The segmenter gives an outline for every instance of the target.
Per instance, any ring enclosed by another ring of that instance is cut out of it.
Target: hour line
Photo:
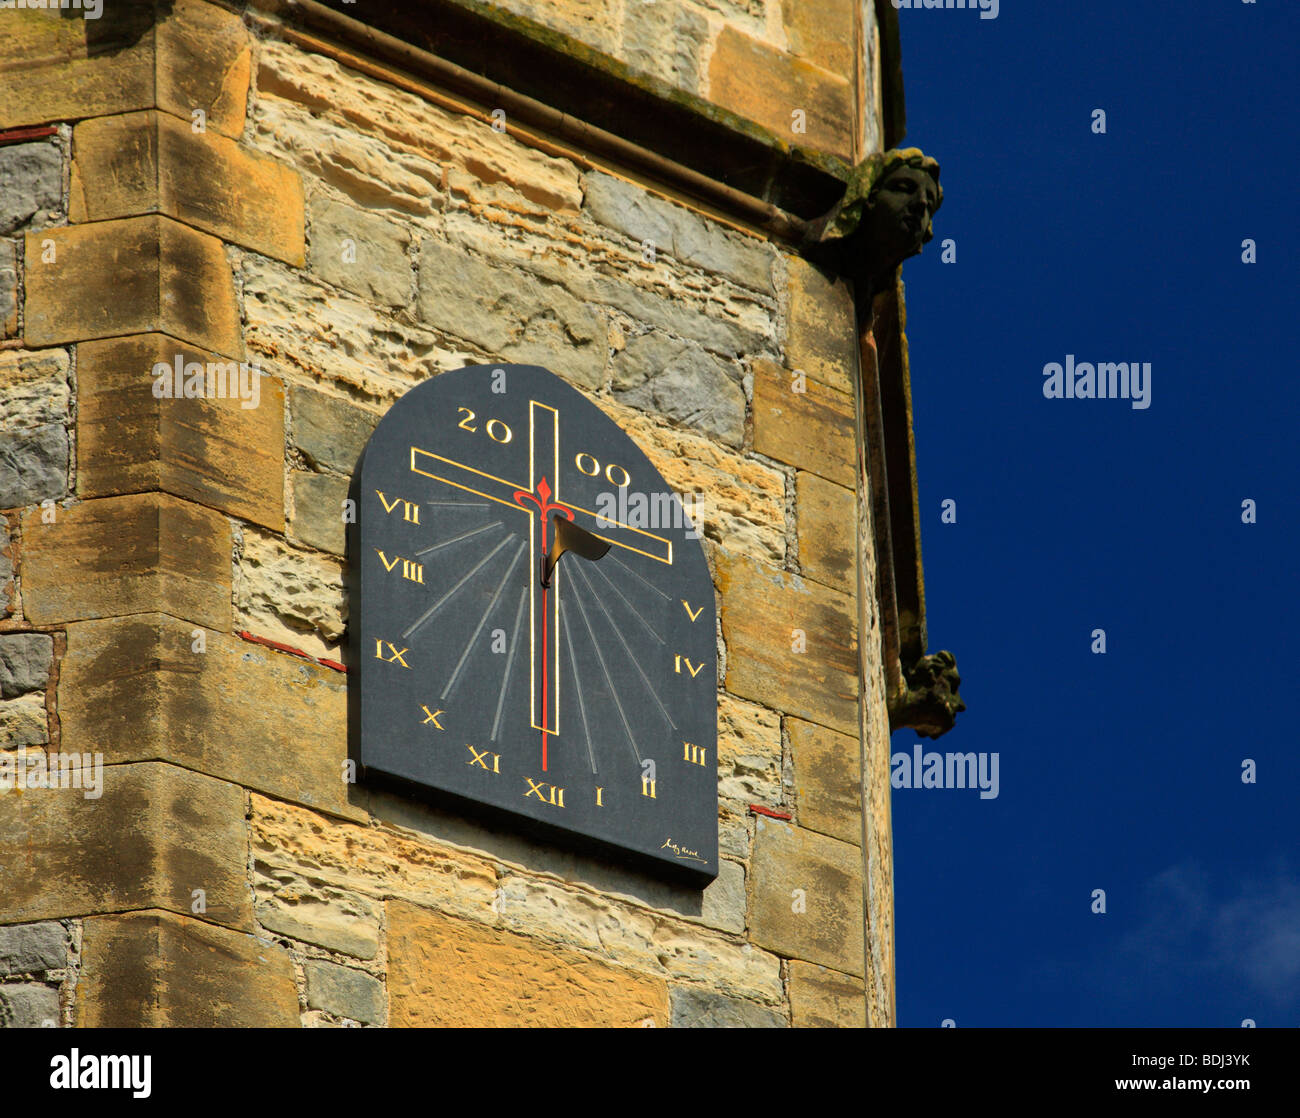
[[[463,668],[471,650],[477,641],[489,616],[493,611],[517,565],[518,561],[526,546],[526,541],[521,540],[487,608],[461,654],[460,658],[440,697],[441,700],[446,700],[454,687],[458,677]]]
[[[627,653],[634,667],[671,729],[676,730],[676,724],[660,700],[654,688],[646,676],[637,658],[628,645],[619,628],[600,600],[594,593],[582,564],[573,568],[582,580],[588,591],[609,622],[617,638]]]
[[[512,536],[506,536],[455,585],[441,598],[423,614],[401,635],[406,638],[426,621],[452,597],[489,561],[511,540]]]
[[[609,578],[604,573],[599,566],[593,566],[592,569],[623,602],[655,639],[661,644],[666,643],[663,639]]]
[[[504,700],[515,656],[519,643],[519,635],[528,592],[527,586],[521,590],[512,632],[511,645],[508,654],[495,713],[495,717],[490,737],[495,743],[499,732]]]
[[[576,603],[590,638],[592,647],[596,653],[611,694],[621,719],[638,764],[641,764],[641,757],[632,734],[630,726],[604,658],[596,639],[580,595],[574,595],[573,599]]]
[[[487,525],[469,531],[443,542],[421,550],[416,551],[416,555],[423,556],[472,537],[501,525],[501,521],[495,521]]]
[[[567,611],[561,615],[561,622],[564,632],[568,652],[571,664],[585,738],[591,766],[592,774],[597,774],[597,766],[592,745],[587,718],[583,693],[578,674],[578,669],[571,632],[567,619]]]
[[[618,566],[626,571],[641,582],[648,588],[669,602],[672,598],[660,589],[648,581],[634,570],[624,564],[615,556],[611,554],[606,556],[607,560],[614,563]]]

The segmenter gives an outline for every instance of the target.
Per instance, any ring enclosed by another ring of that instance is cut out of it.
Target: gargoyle
[[[913,729],[922,737],[937,738],[953,728],[957,714],[967,709],[958,692],[961,681],[953,654],[946,650],[923,657],[910,667],[904,667],[905,692],[891,707],[891,730],[905,727]]]
[[[801,250],[808,258],[854,280],[860,306],[868,304],[872,296],[892,283],[895,270],[905,259],[918,254],[933,235],[933,216],[943,202],[939,164],[914,147],[872,154],[854,169],[841,200],[825,214],[811,221]]]

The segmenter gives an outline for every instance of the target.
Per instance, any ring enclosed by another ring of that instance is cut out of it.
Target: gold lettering
[[[431,712],[426,705],[422,705],[421,708],[427,716],[421,723],[421,726],[432,722],[438,730],[445,730],[438,720],[439,716],[445,713],[444,709],[440,709]]]
[[[404,520],[419,525],[419,506],[409,501],[403,501],[404,507]]]
[[[603,802],[602,798],[603,794],[603,787],[597,785],[596,792],[596,804],[603,807]]]
[[[423,584],[423,565],[409,560],[403,559],[403,577],[407,579],[418,583]]]
[[[385,508],[385,513],[390,513],[402,498],[396,498],[390,503],[381,491],[375,490]]]
[[[641,794],[649,798],[657,798],[656,793],[656,781],[647,779],[643,777],[642,784]]]
[[[680,675],[683,662],[684,662],[692,678],[696,677],[702,669],[704,665],[703,661],[698,665],[693,665],[689,659],[682,655],[678,654],[675,658],[675,672]]]
[[[393,568],[399,561],[400,557],[396,557],[390,562],[385,555],[383,551],[375,549],[382,563],[385,567],[386,571],[391,572]]]
[[[703,609],[703,605],[692,612],[690,605],[685,599],[681,600],[681,601],[692,621],[692,622],[696,621]]]
[[[403,657],[409,651],[409,647],[405,647],[399,651],[395,647],[392,642],[376,639],[376,649],[375,656],[385,662],[392,663],[400,663],[402,667],[410,668]],[[392,654],[391,656],[383,656],[383,645],[386,645]]]
[[[499,774],[499,754],[485,750],[479,751],[472,746],[467,744],[466,748],[470,751],[472,756],[466,763],[472,766],[477,765],[487,771]],[[491,767],[487,763],[486,758],[491,758]]]
[[[684,743],[684,760],[699,765],[703,766],[707,764],[707,749],[699,747],[691,743]]]
[[[541,782],[525,777],[529,787],[524,794],[524,799],[534,795],[541,801],[560,808],[564,807],[564,789],[542,781]]]

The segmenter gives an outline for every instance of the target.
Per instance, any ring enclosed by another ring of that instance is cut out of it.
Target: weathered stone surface
[[[413,268],[409,254],[410,236],[403,227],[376,215],[326,199],[317,199],[313,204],[311,214],[311,268],[321,278],[367,299],[393,306],[406,306],[411,302],[414,285]]]
[[[815,380],[805,378],[803,392],[793,391],[794,375],[766,361],[756,360],[753,364],[754,449],[759,453],[807,470],[847,488],[855,486],[855,425],[852,397],[830,389]]]
[[[271,920],[293,919],[312,931],[295,937],[362,958],[374,957],[360,950],[336,945],[333,937],[346,935],[370,944],[378,934],[374,903],[393,897],[482,921],[493,921],[498,876],[493,864],[470,853],[380,827],[359,826],[254,794],[252,798],[251,847],[254,860],[258,918],[269,928]]]
[[[14,556],[15,546],[11,536],[7,518],[0,514],[0,618],[8,617],[14,608],[14,597],[16,593],[16,585],[14,579]]]
[[[787,1028],[789,1023],[784,1016],[768,1007],[716,994],[710,991],[684,986],[673,986],[670,991],[671,1026],[675,1028]]]
[[[781,12],[791,52],[849,81],[856,80],[853,49],[856,33],[854,0],[824,0],[811,4],[803,0],[781,0]]]
[[[524,16],[589,45],[608,55],[619,55],[619,25],[618,14],[622,7],[616,0],[564,0],[560,3],[550,2],[540,3],[536,0],[500,0],[499,6],[518,15]]]
[[[675,87],[694,93],[698,91],[700,77],[699,66],[700,51],[708,39],[709,25],[704,13],[673,0],[643,0],[639,3],[624,6],[621,48],[621,57],[633,68],[649,74]]]
[[[0,698],[10,699],[28,692],[43,691],[47,684],[53,652],[53,640],[49,635],[41,633],[9,633],[0,635]]]
[[[311,960],[304,964],[308,1007],[367,1024],[383,1025],[386,1005],[384,984],[370,975],[358,970],[323,961]]]
[[[60,1017],[60,1001],[58,988],[26,983],[0,986],[0,1028],[35,1028],[50,1027],[49,1022],[59,1023]]]
[[[0,72],[23,72],[23,81],[9,81],[0,86],[0,129],[121,112],[143,107],[153,100],[154,80],[153,5],[127,5],[110,18],[93,21],[62,18],[59,11],[40,9],[16,9],[4,13],[5,33],[0,39]]]
[[[707,272],[721,274],[737,283],[770,294],[774,293],[772,273],[775,252],[760,240],[726,230],[718,224],[659,197],[632,183],[598,172],[589,172],[584,179],[586,209],[596,221],[629,237],[637,243],[638,251],[645,241],[653,242],[656,253],[666,254],[683,263]]]
[[[719,875],[703,892],[700,918],[703,922],[726,931],[740,934],[744,932],[746,907],[745,871],[742,865],[724,858],[719,860]]]
[[[0,397],[4,402],[4,421],[0,431],[0,508],[28,506],[65,495],[68,487],[69,357],[65,350],[39,351],[12,350],[0,352]]]
[[[854,492],[805,471],[799,471],[796,480],[796,506],[800,564],[805,575],[846,593],[854,593],[856,588],[856,497]]]
[[[421,248],[418,307],[420,319],[441,331],[469,342],[491,356],[512,362],[547,366],[584,388],[599,388],[603,382],[606,351],[606,327],[599,314],[557,284],[545,284],[532,275],[486,262],[450,245],[426,237]]]
[[[159,334],[81,343],[78,349],[78,490],[84,498],[158,489],[278,531],[284,527],[284,390],[278,379],[258,373],[255,387],[233,363]],[[228,379],[223,398],[155,398],[152,371],[158,363],[173,368],[178,358],[185,363],[220,364]]]
[[[44,692],[36,692],[0,702],[0,749],[15,749],[46,744],[49,740],[47,715]]]
[[[448,918],[398,900],[387,904],[389,971],[389,1022],[392,1027],[627,1027],[648,1023],[665,1027],[669,1019],[668,992],[664,979],[645,977],[568,950],[541,944],[520,935]]]
[[[724,28],[715,43],[709,66],[707,97],[715,103],[765,127],[783,139],[825,151],[850,160],[853,142],[853,92],[849,81],[729,27]],[[803,109],[806,132],[795,133],[793,111]]]
[[[814,962],[861,977],[864,969],[864,937],[862,859],[860,849],[816,833],[761,817],[757,822],[750,878],[750,933],[756,943],[787,957]]]
[[[313,547],[341,556],[346,554],[346,526],[343,520],[343,510],[349,487],[348,479],[332,475],[295,472],[291,476],[293,511],[289,529],[291,537]]]
[[[250,935],[164,912],[151,911],[87,919],[83,933],[82,964],[77,990],[77,1025],[86,1028],[186,1027],[298,1027],[299,1007],[291,959],[282,948]]]
[[[721,625],[727,649],[726,688],[732,693],[851,734],[857,729],[857,645],[855,612],[851,598],[746,557],[719,553],[717,579],[722,598]]]
[[[846,394],[852,395],[857,341],[857,327],[852,295],[846,281],[829,276],[800,257],[786,257],[789,302],[787,335],[785,353],[787,366]]]
[[[728,937],[662,912],[633,906],[585,889],[564,886],[533,877],[511,874],[501,880],[496,904],[502,926],[543,941],[604,954],[645,973],[680,981],[698,981],[729,995],[777,1004],[782,998],[778,961],[771,955]]]
[[[676,493],[695,495],[695,527],[702,537],[734,552],[760,555],[775,561],[785,560],[785,480],[782,473],[735,453],[697,434],[658,423],[639,412],[602,396],[592,401],[619,424],[648,457]]]
[[[774,300],[665,257],[652,264],[645,262],[638,247],[627,246],[618,238],[601,239],[569,235],[546,238],[534,235],[523,243],[503,228],[454,211],[446,216],[447,240],[474,253],[505,275],[522,265],[542,283],[558,286],[582,303],[613,309],[645,327],[694,341],[717,354],[734,359],[755,354],[771,354],[775,352],[777,330]]]
[[[793,763],[799,822],[801,826],[858,846],[862,843],[861,783],[862,779],[861,752],[858,739],[816,725],[792,718],[787,721]]]
[[[168,16],[156,29],[156,106],[190,122],[195,109],[203,110],[205,127],[236,138],[244,129],[251,72],[251,38],[239,14],[202,0],[175,0]]]
[[[301,272],[251,254],[243,258],[241,269],[247,345],[263,367],[290,383],[316,390],[323,384],[383,406],[390,404],[416,384],[439,372],[479,362],[464,350],[441,349],[435,332],[400,321],[358,297],[332,289]],[[303,306],[312,306],[313,314],[304,317]]]
[[[5,873],[0,876],[0,909],[7,919],[20,922],[146,908],[190,913],[194,889],[204,889],[208,920],[236,927],[251,927],[252,907],[246,882],[247,852],[243,814],[244,792],[237,787],[169,764],[103,765],[101,797],[85,798],[86,788],[14,789],[0,796],[0,849],[5,849]],[[98,747],[64,725],[64,750],[95,751]],[[139,717],[128,728],[138,733]]]
[[[838,1028],[863,1028],[867,1026],[865,988],[862,980],[815,964],[794,960],[789,965],[789,991],[793,1027]]]
[[[661,414],[679,422],[695,427],[735,447],[743,445],[746,407],[745,395],[740,382],[741,370],[712,356],[697,344],[652,332],[631,338],[613,360],[613,383],[615,398],[621,402],[640,409]]]
[[[142,614],[134,617],[69,625],[59,684],[59,709],[65,741],[75,748],[102,752],[109,763],[156,759],[170,761],[247,787],[338,812],[349,812],[343,766],[346,755],[346,686],[342,673],[226,635],[203,630],[161,614]]]
[[[195,133],[188,118],[183,121],[165,112],[145,111],[83,122],[74,130],[74,153],[70,191],[70,220],[77,224],[158,212],[263,254],[301,266],[305,258],[303,189],[300,174],[261,154],[249,151],[214,130]]]
[[[59,218],[62,207],[62,153],[56,142],[51,139],[0,147],[0,236],[22,230],[39,228],[55,223]]]
[[[347,605],[342,562],[297,549],[276,538],[246,528],[242,535],[242,549],[234,575],[235,626],[290,644],[314,655],[337,659],[338,651],[330,648],[342,639],[347,627]]]
[[[166,217],[152,215],[28,233],[25,250],[25,338],[30,346],[158,331],[217,353],[242,357],[243,343],[230,269],[221,241]],[[53,240],[53,259],[47,262],[41,241]],[[113,276],[111,285],[103,277]]]
[[[0,974],[35,974],[63,968],[67,965],[66,931],[60,924],[52,922],[34,924],[7,926],[0,926]]]
[[[5,238],[0,240],[0,339],[12,338],[17,334],[18,324],[18,270],[17,240]]]
[[[23,607],[29,620],[39,625],[160,610],[224,632],[230,626],[230,521],[214,511],[162,494],[141,494],[87,501],[58,512],[53,524],[43,523],[39,508],[24,517]]]
[[[718,774],[720,799],[733,801],[743,812],[751,802],[776,808],[781,802],[782,738],[780,716],[775,712],[724,693],[719,697],[718,718]]]
[[[294,386],[290,398],[294,443],[313,466],[351,475],[367,442],[381,417],[377,414],[354,406],[342,400],[308,388]]]

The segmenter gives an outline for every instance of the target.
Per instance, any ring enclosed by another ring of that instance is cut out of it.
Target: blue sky
[[[1300,739],[1297,734],[1297,579],[1300,403],[1294,342],[1300,306],[1296,269],[1300,7],[1293,0],[1079,3],[1003,0],[996,20],[963,10],[900,11],[910,145],[939,158],[945,195],[933,242],[904,268],[931,648],[955,651],[968,707],[952,733],[926,748],[1000,753],[1000,793],[902,789],[893,791],[899,1024],[909,1026],[1177,1026],[1300,1026]],[[1134,410],[1128,400],[1044,399],[1044,365],[1074,360],[1151,362],[1151,406]],[[956,500],[957,524],[940,523],[940,503]],[[956,239],[957,262],[940,261],[942,239]],[[1243,239],[1256,239],[1258,263],[1243,264]],[[1244,499],[1257,502],[1257,524],[1242,524]],[[898,731],[892,748],[910,752],[916,735]],[[1106,630],[1107,653],[1090,651],[1095,628]],[[1106,890],[1106,914],[1091,912],[1095,889]],[[1091,131],[1096,108],[1106,110],[1106,134]],[[1242,783],[1245,759],[1256,761],[1257,783]]]

